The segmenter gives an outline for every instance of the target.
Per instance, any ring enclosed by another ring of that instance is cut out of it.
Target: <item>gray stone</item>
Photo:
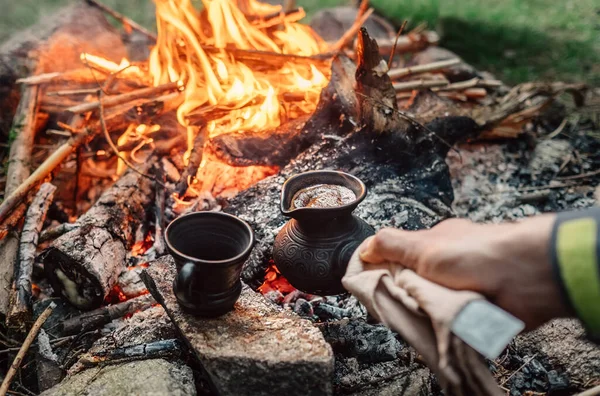
[[[594,380],[598,380],[600,371],[600,347],[585,339],[585,331],[577,320],[569,319],[559,319],[548,323],[534,331],[520,335],[514,342],[520,353],[526,353],[530,355],[538,353],[539,358],[547,358],[552,366],[564,370],[572,382],[582,384],[589,384]]]
[[[146,360],[126,363],[118,365],[93,368],[67,378],[56,386],[42,393],[43,396],[68,396],[72,395],[87,396],[112,396],[125,395],[130,396],[134,395],[147,396],[151,395],[190,396],[196,395],[196,391],[192,371],[189,367],[179,363],[169,362],[162,359]]]
[[[244,285],[241,296],[232,311],[220,317],[211,319],[192,316],[182,311],[172,291],[172,286],[176,273],[174,261],[169,255],[151,263],[142,274],[142,278],[157,301],[161,303],[174,323],[202,364],[219,395],[327,395],[332,393],[333,355],[331,348],[325,341],[320,331],[309,322],[288,311],[284,311]]]

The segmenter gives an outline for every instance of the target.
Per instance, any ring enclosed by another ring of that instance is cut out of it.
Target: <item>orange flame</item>
[[[225,114],[208,121],[209,136],[239,131],[262,130],[279,126],[285,109],[279,97],[284,93],[303,93],[305,100],[299,104],[295,110],[297,115],[306,114],[314,110],[321,90],[327,83],[326,71],[322,71],[308,62],[301,64],[288,62],[282,67],[276,66],[263,70],[256,70],[236,58],[235,52],[227,51],[232,48],[250,51],[261,51],[308,56],[318,54],[326,49],[325,43],[309,27],[286,21],[279,30],[260,28],[260,19],[266,15],[281,11],[281,7],[261,3],[255,0],[239,0],[239,4],[232,0],[203,0],[204,10],[198,14],[190,0],[156,0],[156,12],[158,35],[157,44],[151,52],[149,68],[156,85],[174,81],[185,81],[185,101],[177,110],[178,121],[185,126],[189,126],[189,116],[200,109],[203,113],[207,111],[227,110]],[[188,141],[188,154],[191,149],[191,137]],[[193,134],[193,129],[189,128],[189,135]]]

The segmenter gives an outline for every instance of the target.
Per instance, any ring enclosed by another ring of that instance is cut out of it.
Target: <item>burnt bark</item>
[[[151,204],[153,196],[153,184],[149,178],[128,170],[114,185],[105,192],[86,214],[80,217],[76,223],[78,227],[55,240],[42,254],[46,274],[55,292],[64,297],[79,309],[91,309],[99,307],[116,283],[119,275],[126,265],[126,253],[133,243],[136,229],[146,219],[147,209]],[[145,174],[150,166],[148,161],[137,170]]]

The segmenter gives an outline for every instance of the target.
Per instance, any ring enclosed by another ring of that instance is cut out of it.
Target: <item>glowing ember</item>
[[[139,241],[135,242],[131,249],[131,256],[135,257],[143,255],[145,252],[153,246],[154,240],[151,234],[152,233],[148,233],[143,241]]]
[[[262,285],[258,289],[262,294],[266,294],[270,292],[275,290],[280,292],[285,295],[292,292],[296,290],[279,271],[272,260],[271,260],[265,274],[265,279]]]

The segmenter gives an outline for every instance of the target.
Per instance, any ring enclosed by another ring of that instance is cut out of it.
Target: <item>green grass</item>
[[[441,33],[443,46],[453,51],[481,70],[489,70],[511,84],[531,80],[549,80],[582,81],[600,87],[600,3],[596,0],[371,0],[378,12],[398,24],[407,18],[413,26],[423,21]],[[21,0],[17,1],[1,0],[5,3],[3,12],[0,16],[0,43],[12,33],[46,16],[59,7],[73,0]],[[153,6],[151,0],[100,0],[145,26],[153,28],[154,23]],[[309,16],[321,8],[342,4],[346,0],[297,0],[298,4],[305,8]]]
[[[492,71],[510,83],[516,83],[531,80],[550,80],[583,81],[600,87],[600,3],[596,0],[421,0],[371,0],[378,11],[396,23],[406,18],[413,24],[425,20],[442,34],[442,46],[455,52],[480,69]]]

